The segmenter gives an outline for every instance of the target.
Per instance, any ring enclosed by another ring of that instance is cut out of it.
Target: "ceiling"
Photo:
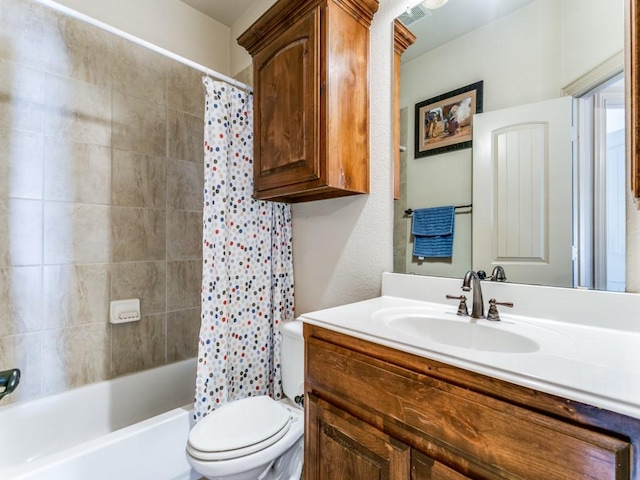
[[[254,4],[256,0],[180,0],[184,3],[194,8],[204,14],[229,27],[245,12]]]
[[[417,37],[417,41],[404,52],[402,56],[403,63],[411,60],[433,49],[510,13],[536,0],[450,0],[447,4],[438,9],[430,11],[431,15],[419,21],[412,24],[408,27]]]
[[[480,27],[514,11],[536,0],[450,0],[446,5],[436,10],[431,10],[431,16],[419,22],[412,24],[409,28],[418,38],[415,44],[408,48],[402,57],[402,61],[406,62],[423,54],[428,51]],[[184,3],[219,22],[229,27],[258,0],[180,0]]]

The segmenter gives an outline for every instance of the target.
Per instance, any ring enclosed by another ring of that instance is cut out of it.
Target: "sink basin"
[[[443,318],[429,314],[403,314],[395,316],[390,316],[385,322],[387,326],[400,332],[410,335],[415,338],[460,348],[479,351],[509,353],[531,353],[540,350],[537,342],[525,336],[505,330],[501,324],[487,325],[486,320],[477,321],[462,317]]]

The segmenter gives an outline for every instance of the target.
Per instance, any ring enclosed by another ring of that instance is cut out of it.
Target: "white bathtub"
[[[5,480],[130,480],[184,480],[197,478],[186,461],[185,448],[192,420],[191,406],[194,393],[196,361],[192,359],[72,390],[59,394],[0,408],[0,479]]]

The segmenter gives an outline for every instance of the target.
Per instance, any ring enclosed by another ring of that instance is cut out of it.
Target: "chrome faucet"
[[[507,280],[506,274],[503,267],[499,265],[497,265],[493,270],[490,279],[491,281],[504,282]]]
[[[472,270],[466,271],[463,281],[462,290],[467,292],[473,289],[473,296],[471,317],[477,319],[484,318],[484,305],[480,279],[477,273]],[[472,280],[473,283],[471,287]]]
[[[0,391],[0,399],[9,394],[13,392],[17,387],[20,381],[20,370],[16,368],[8,370],[0,371],[0,388],[3,388]]]

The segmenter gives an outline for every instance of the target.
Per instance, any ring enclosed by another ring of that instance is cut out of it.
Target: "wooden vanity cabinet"
[[[639,478],[640,421],[635,419],[481,375],[314,326],[305,324],[305,361],[306,381],[305,480],[364,479],[379,478],[423,480],[504,479],[589,479],[598,480]]]
[[[369,27],[378,6],[378,0],[279,0],[239,38],[237,42],[253,56],[254,88],[254,198],[298,202],[369,192]]]

